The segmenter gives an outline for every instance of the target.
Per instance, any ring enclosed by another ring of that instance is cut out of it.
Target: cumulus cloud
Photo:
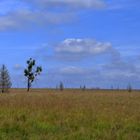
[[[56,52],[61,53],[65,52],[66,53],[83,53],[94,54],[98,54],[103,53],[111,49],[112,49],[112,45],[110,43],[106,43],[98,42],[92,39],[76,39],[72,38],[74,39],[66,39],[62,42],[60,43],[56,49]]]
[[[58,43],[52,48],[54,49],[48,62],[51,63],[51,68],[52,69],[48,68],[48,84],[52,79],[52,83],[56,83],[55,84],[59,83],[59,81],[63,81],[66,85],[77,86],[84,85],[85,83],[91,87],[96,87],[100,86],[105,87],[110,87],[112,85],[116,87],[120,86],[120,87],[124,88],[130,83],[134,84],[139,75],[139,68],[135,67],[137,66],[131,62],[125,60],[121,55],[119,51],[115,49],[115,47],[109,42],[104,42],[89,38],[72,38],[70,39],[68,38]],[[40,55],[42,58],[46,57],[48,56],[44,54],[45,50],[43,49],[41,54]],[[109,56],[112,56],[107,59],[105,59]],[[46,59],[45,62],[46,64]]]
[[[71,39],[66,39],[63,41],[57,44],[55,48],[55,55],[57,58],[64,59],[69,59],[73,60],[80,59],[87,57],[94,56],[92,57],[100,55],[109,54],[114,58],[112,59],[119,59],[120,55],[118,51],[113,48],[111,43],[109,42],[105,42],[97,41],[94,39],[81,39],[73,38]]]
[[[115,87],[126,88],[126,86],[130,83],[134,84],[135,85],[136,81],[140,82],[139,78],[140,72],[140,68],[136,67],[136,65],[130,62],[126,61],[121,57],[119,51],[115,50],[111,43],[104,43],[100,41],[96,41],[95,39],[84,39],[80,38],[82,39],[66,39],[59,43],[53,48],[55,52],[51,52],[49,60],[44,59],[47,55],[48,54],[43,52],[50,52],[45,48],[44,48],[46,45],[36,54],[42,58],[46,61],[41,62],[44,63],[43,73],[39,79],[39,83],[43,83],[39,86],[44,87],[55,87],[60,81],[64,82],[65,87],[78,87],[85,84],[90,87],[109,87],[109,89],[112,84],[114,88]],[[103,58],[102,55],[110,55],[112,56],[109,61]],[[58,54],[61,55],[62,59],[58,59]],[[89,61],[95,62],[93,63],[89,63]],[[74,59],[72,61],[68,61],[72,59],[70,58]],[[79,61],[82,59],[84,61]],[[18,64],[16,67],[18,68]],[[88,57],[89,59],[86,58]]]

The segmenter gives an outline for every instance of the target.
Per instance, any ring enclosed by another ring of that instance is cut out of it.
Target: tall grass
[[[126,91],[93,91],[87,90],[83,92],[79,90],[64,90],[63,92],[55,90],[34,90],[27,94],[24,90],[14,90],[8,94],[4,94],[0,95],[0,139],[5,140],[140,140],[140,93],[135,91],[130,93]]]

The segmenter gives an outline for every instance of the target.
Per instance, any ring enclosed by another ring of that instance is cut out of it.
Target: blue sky
[[[8,67],[14,87],[26,87],[26,80],[23,75],[23,71],[26,66],[26,60],[31,57],[36,58],[37,63],[43,67],[43,73],[35,82],[33,86],[36,87],[55,87],[60,81],[64,82],[66,87],[80,87],[80,85],[85,85],[88,87],[97,87],[108,88],[112,86],[115,88],[119,86],[121,88],[126,88],[129,83],[135,88],[140,88],[140,38],[139,40],[140,32],[140,8],[139,10],[140,2],[137,0],[25,0],[22,2],[19,0],[1,0],[0,5],[0,64],[4,64]]]

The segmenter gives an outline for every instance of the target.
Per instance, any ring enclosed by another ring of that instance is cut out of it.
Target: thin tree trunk
[[[2,84],[2,93],[4,93],[4,86],[5,86],[3,81]]]
[[[30,89],[30,80],[28,78],[27,90],[28,93]]]

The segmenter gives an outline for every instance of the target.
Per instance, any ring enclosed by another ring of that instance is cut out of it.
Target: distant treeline
[[[32,84],[38,75],[40,75],[42,71],[42,67],[40,66],[36,66],[36,61],[34,59],[30,58],[26,63],[27,63],[27,67],[25,69],[23,73],[24,73],[24,75],[27,79],[27,89],[28,93],[29,91],[32,86]],[[12,86],[12,84],[9,73],[5,65],[3,64],[0,70],[0,88],[2,93],[9,92],[9,90]],[[61,82],[60,83],[57,87],[56,85],[56,89],[58,89],[62,91],[65,89],[64,84],[65,83]],[[79,89],[83,91],[87,90],[89,88],[86,88],[86,85],[82,85],[84,86],[80,86]],[[128,84],[127,88],[128,92],[132,92],[132,88],[131,84]],[[113,86],[111,86],[110,90],[120,90],[119,85],[117,88],[113,88]],[[95,90],[100,90],[100,88],[98,87],[96,88],[91,88]]]

